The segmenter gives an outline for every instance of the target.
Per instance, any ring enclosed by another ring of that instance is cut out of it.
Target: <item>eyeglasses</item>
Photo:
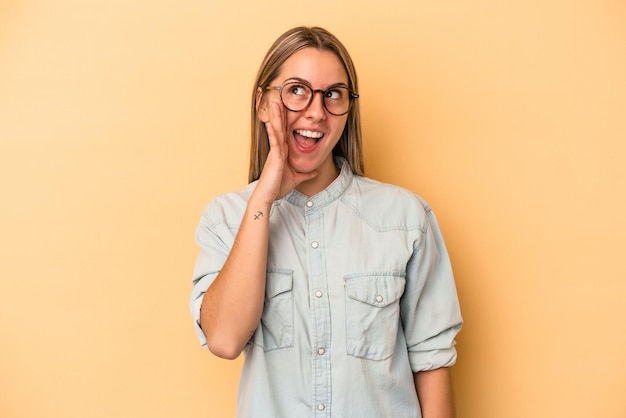
[[[282,102],[287,109],[294,112],[299,112],[309,107],[313,99],[315,93],[321,93],[325,109],[331,114],[337,116],[341,116],[349,112],[352,102],[360,96],[351,91],[345,86],[340,84],[332,86],[325,90],[319,89],[314,90],[308,85],[301,82],[290,81],[280,86],[268,86],[265,90],[275,90],[279,91]]]

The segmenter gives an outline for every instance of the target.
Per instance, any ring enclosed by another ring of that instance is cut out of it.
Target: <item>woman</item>
[[[245,358],[239,389],[238,417],[434,418],[454,416],[449,369],[456,359],[454,340],[462,323],[449,259],[435,217],[423,199],[399,187],[379,183],[363,177],[357,77],[350,56],[337,38],[322,28],[297,27],[283,34],[271,47],[260,68],[253,93],[250,183],[244,190],[219,196],[206,207],[195,237],[201,249],[194,272],[191,308],[201,343],[217,356],[234,359],[243,351]]]

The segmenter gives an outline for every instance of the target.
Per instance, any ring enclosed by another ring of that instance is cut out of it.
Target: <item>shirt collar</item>
[[[347,161],[341,157],[335,157],[335,165],[340,168],[340,175],[325,189],[312,197],[308,197],[296,190],[294,190],[287,194],[283,199],[299,207],[319,207],[330,203],[340,197],[350,184],[354,176],[351,168]]]

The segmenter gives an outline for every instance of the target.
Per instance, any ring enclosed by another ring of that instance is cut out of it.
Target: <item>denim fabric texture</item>
[[[414,372],[450,366],[456,362],[455,338],[463,323],[450,262],[436,218],[427,203],[418,196],[402,188],[353,175],[345,160],[337,159],[341,174],[327,189],[310,198],[296,191],[275,202],[271,210],[268,264],[264,311],[257,329],[244,351],[245,358],[239,387],[237,418],[296,418],[313,417],[358,418],[420,418],[420,411],[413,380]],[[202,296],[220,271],[230,251],[249,198],[257,183],[252,183],[243,190],[218,196],[204,210],[196,234],[200,250],[193,276],[190,306],[199,341],[206,348],[206,340],[199,324]]]

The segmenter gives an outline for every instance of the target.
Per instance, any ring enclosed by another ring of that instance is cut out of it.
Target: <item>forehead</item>
[[[291,78],[300,78],[308,81],[313,87],[322,88],[333,84],[340,83],[348,84],[348,79],[347,74],[340,59],[331,51],[308,47],[295,53],[285,61],[276,80],[281,83]]]

